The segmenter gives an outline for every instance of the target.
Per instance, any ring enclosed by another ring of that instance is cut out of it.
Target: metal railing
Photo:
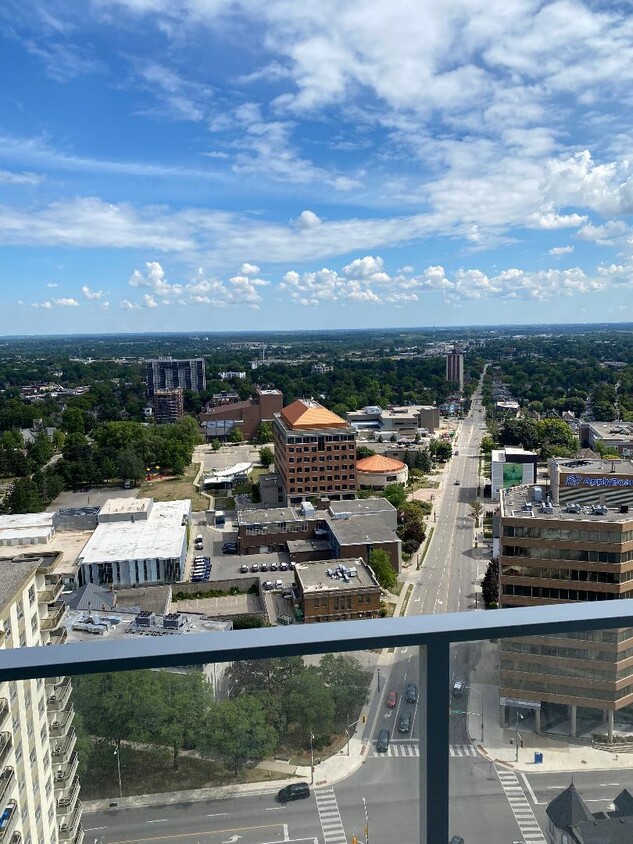
[[[0,682],[63,675],[75,675],[269,658],[400,647],[419,647],[421,732],[420,745],[420,844],[432,844],[449,841],[449,764],[450,644],[482,640],[610,629],[633,626],[633,599],[500,610],[347,622],[197,634],[184,637],[143,638],[95,643],[67,644],[61,646],[9,649],[0,652]]]
[[[66,605],[62,602],[54,602],[47,605],[47,614],[41,619],[41,629],[45,631],[49,631],[57,627],[59,623],[62,619],[66,611]]]
[[[11,766],[3,769],[2,773],[0,775],[0,807],[4,802],[7,794],[14,780],[15,771]]]

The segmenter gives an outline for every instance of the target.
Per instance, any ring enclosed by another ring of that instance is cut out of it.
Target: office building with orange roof
[[[336,500],[355,499],[356,479],[356,430],[347,422],[314,400],[300,399],[285,407],[274,416],[275,469],[281,480],[287,507],[314,498]]]

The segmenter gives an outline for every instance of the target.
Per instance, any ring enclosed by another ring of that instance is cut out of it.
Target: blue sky
[[[632,321],[633,98],[633,22],[626,3],[518,0],[145,0],[2,0],[0,12],[0,334],[407,326],[547,322]]]

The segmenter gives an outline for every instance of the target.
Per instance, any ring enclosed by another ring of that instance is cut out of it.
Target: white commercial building
[[[53,537],[55,530],[53,523],[54,513],[31,513],[0,516],[0,546],[32,545],[37,544],[45,544]]]
[[[505,448],[493,450],[491,454],[491,496],[493,500],[499,500],[499,491],[504,488],[536,483],[537,453],[517,447],[506,446]]]
[[[190,499],[170,502],[155,502],[151,499],[109,499],[102,508],[98,518],[99,524],[78,557],[80,586],[89,583],[98,584],[129,585],[159,583],[173,583],[183,579],[187,547],[187,525],[191,507]]]

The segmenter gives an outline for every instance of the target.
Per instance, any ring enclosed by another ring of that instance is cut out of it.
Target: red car
[[[391,690],[388,694],[386,702],[386,706],[389,708],[395,708],[397,704],[398,696],[398,692],[395,690]]]

